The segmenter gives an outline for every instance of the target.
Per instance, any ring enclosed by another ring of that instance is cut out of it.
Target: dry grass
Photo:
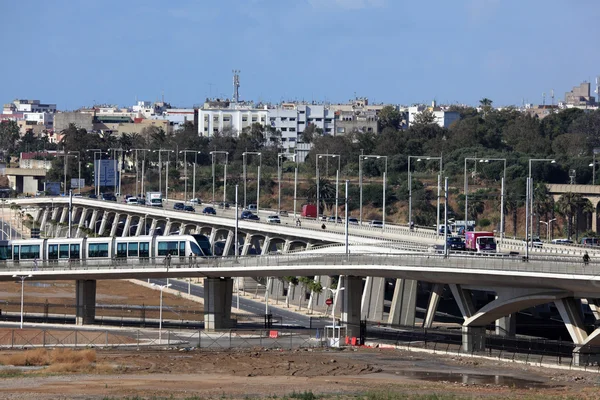
[[[91,372],[98,372],[102,373],[109,372],[113,369],[111,366],[96,364],[96,351],[92,349],[79,350],[67,349],[55,349],[51,350],[43,349],[33,349],[24,351],[17,353],[0,356],[0,364],[4,365],[23,366],[48,366],[43,371],[50,373],[68,373]]]

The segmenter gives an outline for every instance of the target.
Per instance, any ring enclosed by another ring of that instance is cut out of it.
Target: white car
[[[267,222],[270,223],[275,223],[280,224],[281,222],[281,221],[278,215],[271,215],[267,217]]]
[[[138,199],[135,197],[130,197],[126,200],[126,204],[131,205],[137,205],[138,203]]]
[[[189,200],[188,203],[193,204],[202,204],[201,200],[197,198],[193,198]]]

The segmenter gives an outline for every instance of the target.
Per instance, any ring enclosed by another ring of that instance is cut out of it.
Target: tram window
[[[88,256],[91,258],[108,257],[108,243],[90,243],[88,246]]]
[[[70,247],[70,259],[80,259],[80,244],[71,244]]]
[[[139,257],[149,257],[149,242],[140,242],[139,245]]]
[[[123,258],[127,257],[127,243],[117,243],[117,251],[116,256],[119,258]]]
[[[69,245],[67,244],[60,244],[59,249],[59,258],[63,259],[64,258],[69,258]]]
[[[0,260],[7,260],[12,259],[12,251],[11,246],[5,245],[7,246],[0,246]]]
[[[54,244],[50,245],[48,245],[48,259],[53,260],[57,260],[58,258],[59,253],[58,250],[58,245]]]
[[[129,257],[138,257],[138,243],[129,243],[128,245],[128,249],[127,253]]]
[[[177,256],[178,254],[178,242],[174,241],[170,242],[159,242],[158,245],[158,256],[165,256],[169,254]]]
[[[16,245],[15,245],[13,249],[14,259],[15,260],[19,260],[20,250],[20,246]]]
[[[180,241],[179,244],[179,255],[181,256],[185,256],[185,243],[184,241]]]
[[[21,248],[20,258],[23,259],[35,259],[40,257],[40,246],[38,245],[22,245]]]
[[[190,242],[191,250],[194,255],[203,256],[202,250],[200,248],[197,244],[191,241]]]

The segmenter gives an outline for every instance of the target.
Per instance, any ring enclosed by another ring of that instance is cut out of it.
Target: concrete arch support
[[[233,280],[230,278],[205,278],[204,285],[204,316],[205,330],[214,330],[227,329],[233,327],[233,322],[231,318],[231,313],[233,290]]]
[[[454,284],[450,284],[449,286],[462,315],[465,320],[469,318],[474,315],[475,309],[472,300],[470,291],[462,288],[461,285]]]
[[[361,307],[362,289],[362,278],[354,276],[344,276],[343,282],[344,284],[344,290],[341,292],[343,300],[342,304],[341,317],[342,322],[347,325],[347,335],[351,337],[358,337],[360,334]]]
[[[395,285],[394,293],[390,309],[390,313],[388,317],[388,324],[393,325],[414,326],[415,320],[416,300],[418,283],[416,280],[402,279],[397,279]]]
[[[440,300],[443,294],[444,284],[434,284],[432,287],[429,300],[428,305],[423,322],[423,328],[427,329],[432,327]],[[398,285],[398,283],[395,284]]]
[[[583,324],[583,319],[581,313],[581,307],[580,302],[572,297],[566,297],[554,302],[572,339],[575,344],[580,345],[587,343],[588,336]]]
[[[381,321],[383,317],[383,308],[385,284],[385,278],[377,277],[367,277],[364,288],[361,300],[361,313],[362,319],[377,322]]]

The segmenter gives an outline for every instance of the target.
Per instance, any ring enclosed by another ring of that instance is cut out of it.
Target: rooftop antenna
[[[161,100],[164,104],[164,88],[161,92]]]
[[[542,105],[545,106],[545,102],[546,94],[544,91],[542,95],[543,99]]]
[[[554,91],[555,90],[551,89],[551,104],[553,108],[554,106]]]
[[[596,79],[596,88],[594,92],[598,95],[596,96],[598,96],[596,100],[598,102],[600,99],[598,97],[600,97],[600,77],[597,76]]]
[[[239,102],[239,89],[240,85],[239,76],[240,70],[234,70],[236,69],[232,70],[233,74],[233,100],[235,103]]]

